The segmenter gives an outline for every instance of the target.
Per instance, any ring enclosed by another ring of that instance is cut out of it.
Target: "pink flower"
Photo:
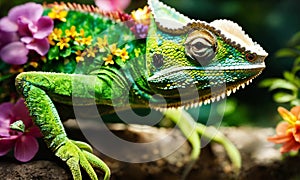
[[[13,8],[9,11],[8,16],[4,17],[0,19],[0,58],[5,62],[9,64],[21,65],[26,63],[28,59],[27,57],[29,50],[33,50],[42,56],[46,54],[49,50],[50,46],[48,42],[47,37],[52,31],[54,26],[53,20],[46,16],[42,16],[43,12],[43,8],[42,5],[30,2],[22,5],[17,6]]]
[[[30,160],[34,157],[37,152],[39,147],[38,143],[36,139],[37,138],[42,136],[37,126],[34,125],[30,116],[27,108],[24,103],[24,99],[20,99],[14,104],[8,102],[0,104],[0,156],[7,154],[14,147],[14,155],[16,159],[22,162],[26,162]],[[23,124],[23,131],[12,130],[11,125],[18,124],[22,127]]]
[[[95,4],[101,9],[105,11],[114,11],[118,10],[122,11],[127,8],[130,3],[130,0],[95,0]]]
[[[276,128],[276,135],[268,138],[268,141],[278,144],[283,144],[283,145],[280,150],[281,153],[283,153],[291,151],[298,151],[300,148],[300,106],[295,106],[297,107],[294,107],[289,111],[282,107],[278,107],[278,111],[281,116],[285,121],[278,124]]]

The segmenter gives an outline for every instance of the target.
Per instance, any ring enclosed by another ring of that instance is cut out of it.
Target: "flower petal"
[[[17,26],[16,22],[11,21],[8,17],[4,17],[0,19],[0,30],[7,32],[16,32],[18,29],[18,24]]]
[[[130,0],[95,0],[95,4],[101,9],[105,11],[110,11],[123,10],[130,4]]]
[[[25,46],[23,43],[19,42],[12,42],[5,46],[0,50],[0,58],[5,62],[9,64],[17,65],[21,65],[26,63],[28,59],[27,56],[27,55],[29,51]]]
[[[10,135],[10,130],[8,128],[4,128],[0,126],[0,140],[2,136],[3,137],[9,137]]]
[[[32,50],[36,51],[39,55],[44,56],[49,50],[50,46],[48,41],[47,38],[43,38],[45,39],[36,39],[30,43],[26,45],[26,48]]]
[[[43,39],[47,37],[52,31],[54,26],[53,20],[48,17],[44,16],[45,17],[41,17],[37,22],[36,25],[38,29],[38,31],[37,32],[33,34],[33,37],[37,39]]]
[[[294,128],[292,129],[294,138],[295,140],[296,141],[300,143],[300,121],[296,121]]]
[[[282,144],[292,139],[291,136],[283,135],[275,135],[277,136],[269,137],[267,139],[268,141],[278,144]]]
[[[22,162],[26,162],[29,161],[35,156],[38,151],[39,145],[37,141],[33,136],[28,135],[24,135],[20,137],[16,142],[14,151],[14,155],[16,159]]]
[[[17,6],[11,9],[8,14],[9,19],[14,22],[18,22],[17,21],[19,17],[24,17],[30,20],[35,22],[36,21],[41,17],[43,12],[43,8],[42,5],[31,2],[25,4]]]
[[[281,135],[286,135],[286,133],[290,125],[288,124],[290,123],[284,122],[279,122],[281,123],[277,124],[276,130],[276,134]]]
[[[111,0],[114,7],[116,7],[116,10],[125,10],[129,5],[131,0]]]
[[[18,32],[20,35],[21,36],[32,36],[32,31],[35,31],[33,30],[38,28],[33,24],[33,22],[32,21],[24,17],[20,17],[17,22],[19,29],[18,27]]]
[[[31,43],[34,39],[32,37],[26,36],[21,38],[20,37],[20,41],[26,44],[27,44]]]
[[[8,153],[13,147],[15,143],[15,139],[5,138],[0,138],[0,156],[2,156]]]
[[[14,105],[13,104],[9,102],[5,102],[5,103],[0,104],[0,127],[5,127],[1,125],[3,124],[1,123],[5,123],[6,125],[6,123],[10,124],[10,120],[11,116],[10,118],[11,112],[12,110]]]
[[[12,111],[12,116],[13,116],[15,121],[20,120],[22,120],[24,124],[26,129],[32,126],[33,124],[32,119],[29,114],[28,108],[26,107],[25,102],[23,98],[20,98],[16,103],[13,108]]]
[[[33,125],[29,130],[29,132],[27,134],[37,138],[39,138],[43,137],[43,135],[40,130],[36,125]]]
[[[290,110],[293,115],[296,116],[297,120],[300,120],[300,106],[296,106],[294,107]]]
[[[1,31],[0,29],[0,49],[9,43],[16,41],[20,40],[19,39],[19,38],[16,32],[9,32]]]
[[[115,9],[112,4],[110,0],[95,0],[95,4],[101,9],[105,11],[111,11],[115,10]]]
[[[281,154],[282,153],[285,153],[295,149],[299,147],[300,147],[298,142],[297,142],[293,139],[289,141],[284,144],[283,145],[280,149]]]
[[[282,107],[278,107],[278,111],[281,116],[283,119],[291,124],[295,123],[296,119],[297,120],[294,114],[293,114],[289,111],[286,109]]]

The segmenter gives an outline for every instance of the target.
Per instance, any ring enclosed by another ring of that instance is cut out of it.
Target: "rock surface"
[[[199,179],[300,179],[300,174],[299,170],[300,162],[300,156],[288,157],[283,159],[277,148],[271,143],[267,142],[266,138],[274,133],[272,129],[260,128],[241,127],[239,128],[221,128],[221,130],[238,148],[242,154],[243,166],[239,174],[234,173],[223,147],[217,144],[212,143],[202,148],[200,158],[193,167],[187,178],[188,180]],[[112,179],[157,179],[164,180],[171,179],[175,180],[180,178],[185,166],[188,162],[189,153],[191,149],[188,143],[184,143],[178,149],[168,156],[151,162],[139,163],[129,163],[123,162],[107,157],[100,153],[96,152],[108,165],[111,169],[112,173]],[[51,152],[41,143],[40,151],[34,160],[28,163],[20,163],[15,161],[11,155],[0,158],[0,179],[58,179],[60,180],[71,179],[70,172],[65,164],[51,154]],[[113,133],[119,137],[134,142],[150,142],[169,133],[172,129],[138,126],[132,126],[112,125],[111,128]],[[143,157],[146,160],[154,155],[160,154],[164,147],[171,147],[184,140],[179,130],[175,130],[173,134],[162,144],[165,146],[160,146],[154,145],[149,148],[145,149]],[[82,139],[79,130],[74,129],[67,133],[73,138]],[[86,174],[84,174],[84,179],[87,179]],[[101,177],[101,172],[97,171]],[[119,152],[122,153],[122,148]]]

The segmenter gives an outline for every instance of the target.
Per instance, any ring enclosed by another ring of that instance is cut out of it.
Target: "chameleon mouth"
[[[184,98],[182,98],[186,100],[178,100],[173,99],[169,102],[167,97],[166,99],[168,103],[166,104],[160,104],[150,103],[150,107],[158,111],[162,112],[170,108],[183,108],[187,110],[188,109],[198,107],[219,101],[236,92],[237,90],[245,88],[245,86],[250,84],[256,77],[260,75],[262,71],[253,77],[245,80],[242,82],[238,84],[233,84],[230,86],[226,86],[226,88],[220,91],[217,91],[212,94],[211,93],[207,93],[206,95],[199,96],[199,98],[189,98],[191,99]]]
[[[149,83],[150,82],[154,82],[163,81],[171,77],[175,75],[173,74],[186,70],[193,70],[206,72],[215,71],[226,71],[245,70],[243,71],[252,70],[261,70],[265,68],[265,63],[263,62],[259,64],[249,65],[229,66],[231,67],[226,66],[222,66],[206,67],[194,67],[190,66],[180,67],[173,67],[165,69],[148,78]]]
[[[156,102],[150,103],[152,108],[159,110],[163,110],[166,108],[175,108],[182,107],[187,108],[200,106],[203,104],[208,104],[223,99],[233,93],[251,83],[253,79],[257,77],[262,71],[265,67],[264,63],[258,64],[245,66],[223,67],[184,67],[168,69],[164,70],[153,76],[149,79],[149,83],[152,89],[159,94],[165,99],[165,103]],[[187,74],[183,72],[192,70],[202,71],[207,74],[204,79],[199,79],[195,76],[196,77],[186,76],[189,78],[178,80],[176,76],[183,77],[182,74]],[[243,72],[249,75],[241,78],[236,77],[232,79],[232,81],[227,80],[224,73],[238,73]],[[174,79],[174,84],[170,83]],[[220,76],[216,76],[217,73]]]

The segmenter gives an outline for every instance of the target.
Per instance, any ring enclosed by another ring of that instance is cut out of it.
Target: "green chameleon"
[[[226,20],[216,20],[210,23],[198,20],[192,20],[157,0],[148,0],[150,19],[141,19],[150,25],[145,38],[137,38],[136,33],[130,27],[131,20],[124,17],[121,12],[104,12],[94,7],[75,4],[67,4],[45,5],[45,14],[62,7],[66,15],[61,21],[55,20],[55,33],[49,36],[50,50],[44,58],[44,62],[41,71],[23,72],[16,77],[16,86],[18,90],[24,97],[32,117],[44,136],[44,140],[48,147],[61,159],[66,162],[70,169],[74,179],[81,179],[81,168],[87,172],[91,179],[98,179],[94,167],[104,171],[104,179],[110,179],[110,171],[106,164],[92,153],[92,149],[88,144],[69,139],[61,122],[62,118],[56,104],[64,104],[75,107],[83,107],[93,105],[97,105],[100,114],[104,115],[132,108],[152,108],[160,111],[167,117],[177,124],[192,146],[191,162],[195,162],[201,151],[200,137],[206,137],[224,145],[233,164],[238,169],[241,165],[241,159],[239,153],[232,143],[216,130],[195,122],[181,107],[188,108],[220,100],[248,84],[261,73],[265,67],[264,60],[268,54],[241,29],[236,23]],[[67,31],[71,38],[67,38]]]

